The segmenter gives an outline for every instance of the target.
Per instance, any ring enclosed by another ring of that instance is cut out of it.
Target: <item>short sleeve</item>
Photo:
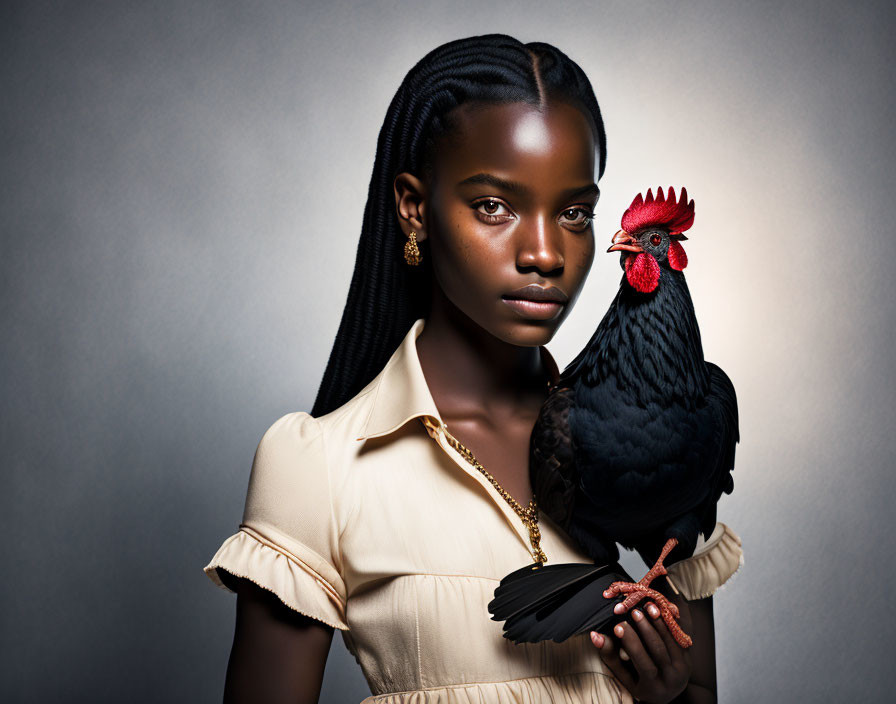
[[[244,512],[239,531],[225,540],[204,571],[217,586],[228,589],[219,576],[219,569],[250,580],[277,595],[283,603],[294,610],[338,629],[349,630],[345,620],[346,590],[340,568],[337,527],[335,522],[326,455],[319,421],[305,412],[295,412],[280,418],[264,434],[257,448],[252,466]]]
[[[724,523],[717,522],[714,530],[707,541],[698,544],[692,557],[684,559],[669,566],[667,577],[674,587],[690,601],[711,596],[734,575],[744,562],[741,538]]]

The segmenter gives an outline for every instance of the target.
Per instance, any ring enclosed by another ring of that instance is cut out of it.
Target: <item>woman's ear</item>
[[[412,230],[416,233],[417,242],[427,238],[426,225],[427,192],[425,184],[410,172],[401,172],[395,177],[393,185],[398,219],[404,235],[408,236]]]

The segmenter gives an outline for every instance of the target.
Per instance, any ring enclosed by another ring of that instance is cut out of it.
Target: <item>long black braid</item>
[[[603,174],[606,156],[605,132],[599,108],[590,83],[581,68],[553,45],[537,42],[526,44],[504,34],[488,34],[448,42],[427,53],[406,75],[391,102],[380,133],[351,284],[335,342],[311,414],[316,418],[348,402],[380,372],[416,319],[429,316],[431,261],[423,241],[420,246],[424,262],[415,268],[407,265],[403,257],[404,237],[397,218],[393,187],[396,174],[406,171],[422,177],[431,170],[435,142],[454,127],[449,112],[462,103],[477,101],[484,103],[525,102],[542,107],[548,99],[562,99],[577,105],[591,119],[599,150],[599,176]]]

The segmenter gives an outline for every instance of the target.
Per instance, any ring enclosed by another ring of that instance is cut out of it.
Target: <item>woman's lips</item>
[[[502,297],[502,300],[521,316],[529,319],[548,320],[557,316],[562,310],[565,304],[551,301],[534,301],[525,299],[521,299]]]

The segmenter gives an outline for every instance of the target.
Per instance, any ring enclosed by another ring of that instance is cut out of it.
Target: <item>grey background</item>
[[[449,39],[495,31],[555,44],[580,63],[593,82],[608,127],[608,159],[595,233],[608,242],[633,194],[650,186],[686,185],[698,205],[687,270],[708,357],[725,368],[738,388],[741,422],[735,492],[720,503],[720,516],[742,537],[747,563],[715,598],[721,702],[892,701],[893,608],[886,596],[893,584],[894,330],[893,135],[893,16],[885,3],[450,3],[31,3],[5,4],[0,12],[2,176],[0,191],[2,318],[2,422],[0,700],[7,702],[218,702],[233,632],[235,596],[213,587],[200,569],[239,523],[252,456],[263,431],[284,412],[311,409],[347,292],[378,132],[389,101],[407,70],[430,49]],[[598,256],[577,307],[549,347],[562,366],[584,344],[615,292],[620,272],[616,256]],[[337,635],[326,673],[323,702],[356,702],[368,694],[363,677]]]

